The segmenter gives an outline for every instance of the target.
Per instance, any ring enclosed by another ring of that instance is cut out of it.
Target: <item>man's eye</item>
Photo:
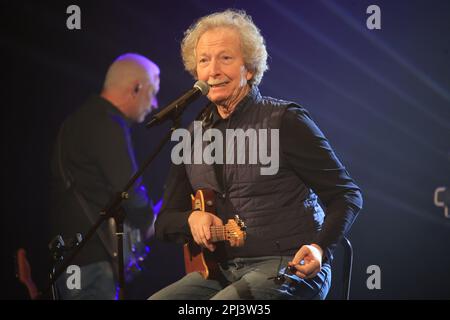
[[[199,60],[199,63],[206,63],[207,61],[207,59],[205,58],[203,58]]]

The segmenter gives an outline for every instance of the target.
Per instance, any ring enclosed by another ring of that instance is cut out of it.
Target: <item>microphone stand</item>
[[[114,218],[116,227],[116,234],[118,253],[118,263],[119,299],[122,300],[125,298],[125,281],[124,268],[123,245],[123,223],[125,219],[125,213],[121,206],[122,201],[128,199],[129,195],[128,193],[130,189],[136,181],[143,173],[160,152],[167,142],[169,141],[172,134],[181,124],[181,115],[184,108],[176,110],[171,118],[173,122],[172,126],[153,152],[130,179],[123,189],[115,194],[105,208],[101,210],[100,215],[96,222],[89,230],[80,243],[75,248],[67,258],[63,260],[60,266],[53,274],[47,286],[38,299],[47,296],[58,278],[63,273],[89,240],[96,232],[103,222],[110,218]]]

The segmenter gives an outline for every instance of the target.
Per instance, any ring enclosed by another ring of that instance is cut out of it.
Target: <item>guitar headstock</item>
[[[246,238],[246,227],[244,222],[240,219],[238,215],[236,215],[234,219],[230,219],[225,226],[226,234],[226,240],[228,240],[230,244],[230,246],[235,247],[239,247],[244,245],[244,242]]]

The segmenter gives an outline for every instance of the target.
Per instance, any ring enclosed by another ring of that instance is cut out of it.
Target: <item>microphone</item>
[[[174,112],[177,112],[195,100],[201,95],[207,95],[209,91],[209,85],[204,81],[199,80],[194,84],[193,88],[188,91],[169,105],[165,107],[159,112],[157,114],[153,115],[151,120],[146,124],[146,127],[149,128],[153,126],[161,123],[171,117]]]

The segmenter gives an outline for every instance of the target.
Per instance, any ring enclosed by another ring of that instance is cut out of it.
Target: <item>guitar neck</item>
[[[224,241],[227,240],[226,234],[227,232],[227,227],[225,226],[212,226],[210,227],[211,235],[211,241],[214,242]]]

